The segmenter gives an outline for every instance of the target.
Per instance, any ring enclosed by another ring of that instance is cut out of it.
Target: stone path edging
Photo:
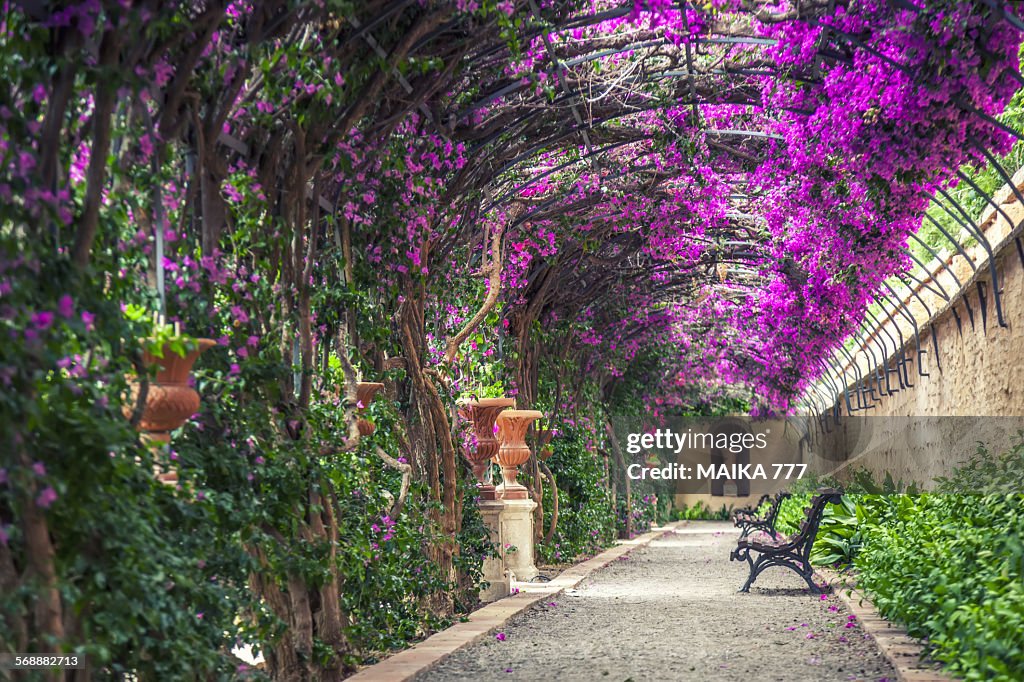
[[[356,682],[402,682],[429,668],[449,654],[479,640],[502,625],[509,619],[544,599],[576,586],[592,573],[636,549],[686,524],[686,521],[670,523],[630,540],[619,541],[616,545],[587,560],[567,569],[547,583],[517,583],[518,593],[487,605],[469,614],[467,621],[457,623],[419,643],[357,673],[346,679]]]
[[[906,630],[890,623],[881,616],[867,596],[852,585],[846,578],[831,570],[819,567],[814,570],[820,581],[825,582],[833,588],[834,592],[857,618],[862,630],[872,637],[883,654],[892,664],[902,682],[949,682],[956,679],[938,668],[936,664],[929,664],[923,660],[924,648],[919,642],[909,636]]]

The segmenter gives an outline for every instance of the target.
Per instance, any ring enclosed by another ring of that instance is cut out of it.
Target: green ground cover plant
[[[948,477],[937,479],[934,489],[924,492],[888,479],[879,486],[863,471],[852,476],[842,503],[827,508],[814,548],[811,562],[850,571],[884,617],[907,628],[910,635],[924,640],[932,657],[946,665],[951,672],[968,680],[1021,680],[1024,674],[1024,495],[1019,492],[1024,465],[1024,433],[1019,434],[1006,451],[997,454],[981,443],[971,459]],[[795,532],[812,493],[799,490],[782,507],[776,528],[783,533]],[[837,483],[830,480],[810,479],[802,488]]]

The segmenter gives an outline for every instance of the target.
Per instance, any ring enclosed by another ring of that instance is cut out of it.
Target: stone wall
[[[911,323],[901,319],[899,331],[909,342],[897,353],[889,353],[887,368],[894,369],[900,357],[910,359],[907,368],[912,386],[900,389],[893,373],[890,377],[890,393],[876,381],[866,382],[871,409],[848,411],[845,399],[839,401],[842,417],[838,425],[829,424],[829,431],[814,434],[812,450],[831,454],[816,461],[825,470],[836,457],[852,460],[846,469],[865,467],[879,477],[889,472],[894,479],[928,484],[937,476],[946,475],[975,451],[978,440],[1001,451],[1017,429],[1024,429],[1024,269],[1021,236],[1024,210],[1008,187],[996,195],[1002,211],[990,210],[980,224],[992,248],[1006,327],[999,327],[992,292],[992,281],[987,253],[978,244],[968,250],[978,267],[974,272],[961,256],[938,264],[936,279],[954,297],[948,304],[919,286],[918,292],[935,312],[929,317],[920,301],[904,301],[918,324],[921,347],[927,351],[919,360],[927,376],[919,376]],[[864,343],[874,342],[875,353],[889,338],[898,336],[894,319],[885,320],[887,336],[879,326]],[[870,376],[864,351],[857,355],[861,376]],[[851,382],[846,389],[854,394],[858,388]],[[972,328],[968,306],[973,310],[974,324]],[[856,371],[847,363],[850,378]],[[1019,186],[1024,186],[1021,177],[1014,177]]]

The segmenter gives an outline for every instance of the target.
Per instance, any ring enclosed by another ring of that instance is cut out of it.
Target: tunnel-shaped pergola
[[[996,116],[1022,82],[1015,57],[1023,24],[1008,5],[996,2],[974,3],[981,26],[971,48],[985,57],[987,95],[959,93],[929,110],[971,127],[956,149],[938,146],[947,165],[920,159],[927,181],[913,180],[894,203],[919,193],[917,208],[875,202],[876,231],[838,243],[824,224],[816,249],[792,252],[785,212],[772,192],[786,193],[803,178],[764,175],[764,167],[787,168],[780,159],[793,154],[835,154],[827,139],[805,140],[810,149],[799,149],[783,135],[845,105],[827,86],[837,73],[866,65],[900,75],[925,92],[938,86],[927,59],[894,57],[890,30],[918,30],[950,8],[910,2],[870,3],[796,2],[785,11],[761,2],[721,2],[708,9],[684,2],[650,11],[626,6],[541,7],[532,2],[517,32],[519,53],[499,39],[466,48],[451,86],[449,109],[422,107],[426,130],[467,144],[467,164],[454,177],[448,196],[470,201],[459,224],[469,239],[494,212],[516,206],[504,229],[507,240],[542,228],[558,231],[558,254],[531,264],[507,300],[530,302],[545,314],[582,315],[611,338],[670,340],[663,352],[701,336],[729,342],[716,359],[733,368],[732,380],[767,372],[783,409],[795,407],[786,400],[808,390],[807,406],[818,414],[866,406],[872,400],[856,359],[841,344],[845,335],[864,341],[854,350],[888,388],[912,384],[912,374],[927,373],[922,358],[928,352],[916,330],[911,340],[871,331],[885,320],[907,316],[905,306],[925,289],[949,303],[958,292],[945,289],[932,269],[940,251],[978,267],[950,225],[981,245],[989,256],[990,295],[979,285],[981,311],[992,298],[997,325],[1006,325],[992,248],[973,215],[949,190],[949,182],[967,184],[988,204],[1003,211],[960,165],[990,165],[1021,196],[998,157],[1021,134]],[[807,331],[802,338],[773,339],[772,315],[765,312],[760,329],[721,330],[742,320],[722,308],[763,308],[766,286],[805,287],[809,260],[826,258],[854,268],[843,260],[868,257],[873,251],[885,262],[874,272],[848,278],[849,299],[841,301],[825,293],[817,303],[841,307],[848,317],[818,330],[813,315],[798,324]],[[798,60],[785,53],[793,24],[816,34]],[[419,41],[424,48],[458,34],[459,24],[450,21]],[[837,16],[859,12],[877,25],[855,33]],[[922,240],[906,225],[923,221],[944,247]],[[895,371],[885,369],[889,357],[909,344],[913,349]],[[640,306],[660,313],[624,320],[625,313]],[[968,291],[962,297],[972,328],[976,320]],[[890,116],[882,103],[877,111],[857,113],[883,119]],[[793,94],[790,102],[770,101],[781,90]],[[669,357],[661,379],[670,379],[675,359]],[[692,380],[717,379],[720,366]],[[897,186],[898,173],[874,178]],[[893,239],[885,222],[897,223]],[[904,255],[890,253],[897,242]]]
[[[940,3],[728,0],[660,5],[529,3],[482,10],[475,5],[416,8],[410,2],[369,3],[317,36],[285,8],[265,4],[262,30],[283,44],[303,36],[336,64],[350,94],[340,112],[327,107],[320,123],[324,146],[339,143],[352,154],[351,167],[318,184],[320,216],[362,214],[369,225],[379,207],[361,205],[352,172],[363,177],[389,146],[415,148],[427,139],[442,157],[457,144],[464,159],[432,180],[445,188],[421,236],[407,238],[411,254],[428,241],[439,266],[464,244],[519,243],[523,253],[541,253],[500,295],[513,315],[583,317],[600,332],[608,358],[592,358],[620,373],[640,347],[659,346],[665,363],[654,383],[701,385],[735,384],[751,391],[766,410],[793,411],[802,395],[805,408],[820,413],[860,409],[874,400],[858,366],[861,361],[888,389],[924,372],[925,349],[915,321],[912,340],[870,330],[908,314],[902,309],[928,291],[946,303],[960,299],[973,329],[976,304],[939,282],[935,264],[963,258],[972,271],[979,266],[964,247],[965,238],[984,247],[991,286],[976,285],[983,326],[991,297],[997,325],[1005,326],[998,271],[975,209],[964,207],[950,187],[969,185],[975,199],[1003,211],[962,165],[992,169],[1021,198],[1000,158],[1021,135],[998,115],[1023,82],[1016,55],[1023,25],[1012,4],[989,0]],[[260,121],[233,118],[217,140],[271,184],[282,184],[271,161],[294,143]],[[881,368],[908,343],[912,348],[896,370]],[[846,338],[861,339],[854,358],[841,345]],[[864,73],[850,102],[845,81]],[[472,264],[487,263],[486,246],[469,255]],[[370,245],[386,236],[370,229],[363,238]],[[701,352],[678,353],[703,338]],[[536,238],[539,229],[550,242],[546,252]],[[618,339],[630,341],[630,354],[621,354]],[[636,309],[658,312],[628,319]]]

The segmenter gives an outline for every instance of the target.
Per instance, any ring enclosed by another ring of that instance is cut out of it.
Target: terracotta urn
[[[497,423],[501,442],[497,457],[498,461],[502,468],[503,483],[499,490],[502,499],[528,499],[528,493],[525,487],[517,482],[518,466],[527,462],[532,452],[525,441],[526,432],[533,421],[544,416],[542,412],[535,410],[521,410],[509,409],[498,414]]]
[[[550,429],[543,429],[538,431],[538,444],[539,448],[538,457],[541,461],[546,461],[553,455],[553,449],[549,445],[552,440],[554,435],[554,431]]]
[[[166,345],[163,350],[163,357],[158,357],[147,349],[142,353],[145,366],[158,368],[155,378],[149,382],[145,406],[138,428],[146,433],[148,439],[160,443],[170,443],[170,432],[183,425],[188,418],[199,410],[200,402],[199,393],[188,384],[192,369],[200,354],[217,344],[214,340],[202,338],[193,340],[194,348],[182,358]],[[131,393],[133,399],[137,396],[141,386],[134,380]],[[124,407],[127,415],[131,416],[134,400]]]
[[[184,424],[186,420],[198,411],[200,406],[200,397],[197,391],[188,384],[194,364],[201,354],[216,344],[215,340],[201,338],[192,340],[193,348],[182,357],[165,344],[161,358],[146,349],[142,353],[146,367],[157,367],[156,377],[149,382],[145,405],[137,428],[143,432],[143,439],[156,449],[171,442],[170,432]],[[126,417],[131,417],[135,402],[141,387],[138,380],[132,380],[131,399],[123,408]],[[174,485],[178,480],[177,473],[173,469],[167,472],[157,471],[156,476],[163,483]]]
[[[490,398],[468,402],[461,411],[465,418],[472,423],[477,441],[475,451],[465,450],[464,455],[471,465],[476,478],[481,499],[492,500],[496,499],[494,486],[485,481],[490,460],[497,455],[500,445],[495,433],[495,421],[501,411],[515,405],[514,398]]]
[[[384,388],[384,383],[366,382],[359,382],[357,385],[358,416],[357,423],[360,435],[364,437],[370,436],[374,433],[376,428],[374,423],[361,415],[365,414],[365,410],[374,400],[377,393]]]

